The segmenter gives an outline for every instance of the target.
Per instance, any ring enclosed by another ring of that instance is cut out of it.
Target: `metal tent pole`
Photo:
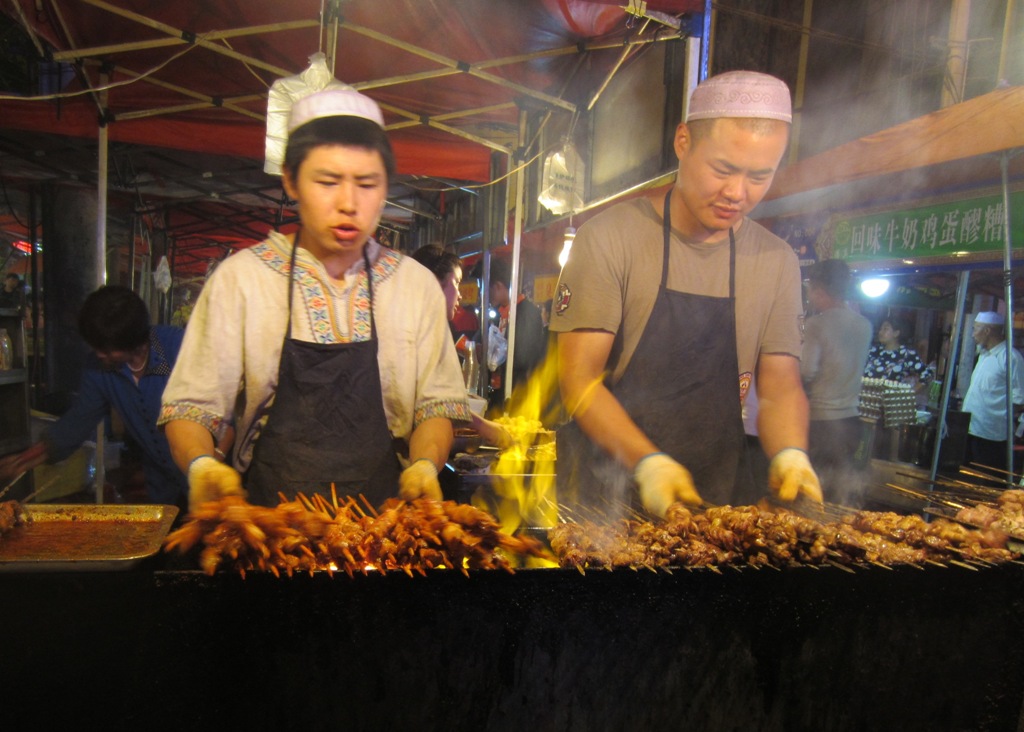
[[[516,188],[515,211],[509,292],[509,313],[507,333],[507,355],[503,385],[503,404],[507,404],[513,389],[515,346],[517,330],[517,308],[520,289],[521,268],[520,263],[522,233],[525,219],[524,204],[525,197],[526,151],[520,147],[521,154],[513,157],[513,162],[516,166],[515,184]],[[525,143],[525,111],[520,116],[520,145]]]
[[[1013,277],[1011,265],[1012,253],[1012,239],[1009,190],[1008,181],[1008,165],[1011,154],[1004,151],[1000,157],[1003,202],[1004,258],[1003,266],[1004,296],[1006,305],[1005,322],[1005,358],[1006,418],[1006,443],[1007,470],[1006,479],[1007,487],[1014,487],[1014,460],[1013,377],[1013,343],[1014,329],[1012,283]]]
[[[100,75],[100,84],[101,116],[98,134],[97,214],[96,229],[97,282],[95,286],[100,287],[106,284],[107,276],[106,252],[109,144],[107,109],[109,74],[104,71]],[[96,446],[94,458],[95,472],[94,476],[95,496],[96,503],[103,503],[105,479],[105,423],[102,419],[96,429]]]
[[[929,478],[933,486],[937,476],[940,457],[941,446],[946,425],[946,418],[953,385],[953,376],[959,359],[954,355],[959,353],[963,327],[965,305],[970,274],[968,270],[959,273],[956,296],[954,324],[950,335],[949,352],[946,371],[943,381],[938,423],[937,423]]]

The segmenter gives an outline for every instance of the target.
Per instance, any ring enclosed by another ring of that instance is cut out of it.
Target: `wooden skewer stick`
[[[972,564],[976,564],[983,567],[991,567],[998,566],[994,563],[977,557],[973,557],[965,561],[967,561]]]
[[[836,562],[832,560],[827,560],[828,564],[839,569],[852,574],[856,574],[855,570],[843,564]]]
[[[364,494],[360,493],[359,498],[363,503],[369,511],[370,515],[371,515],[375,518],[379,517],[379,514],[366,498]]]
[[[1010,476],[1014,483],[1018,483],[1023,476],[1015,473],[1011,471],[993,466],[984,465],[976,462],[969,463],[972,467],[981,468],[1005,475]]]
[[[957,560],[950,560],[950,563],[964,568],[973,571],[979,571],[978,568],[972,566],[964,562]]]

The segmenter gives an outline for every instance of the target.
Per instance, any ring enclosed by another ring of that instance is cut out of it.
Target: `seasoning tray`
[[[30,522],[17,526],[0,537],[0,572],[99,571],[126,570],[158,552],[178,512],[178,508],[170,505],[40,504],[23,507]]]

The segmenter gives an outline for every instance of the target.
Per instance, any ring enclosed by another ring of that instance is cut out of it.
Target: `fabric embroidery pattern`
[[[360,273],[351,296],[346,298],[348,311],[347,318],[349,327],[347,335],[339,329],[332,303],[339,299],[328,294],[330,287],[324,280],[319,267],[297,260],[295,283],[300,292],[310,320],[310,327],[316,342],[324,344],[354,341],[368,341],[372,335],[369,308],[369,291],[365,273]],[[272,269],[287,277],[290,273],[290,246],[284,236],[272,234],[266,241],[251,248],[252,253]],[[400,263],[402,255],[385,247],[380,247],[377,260],[371,267],[375,286],[391,277]]]

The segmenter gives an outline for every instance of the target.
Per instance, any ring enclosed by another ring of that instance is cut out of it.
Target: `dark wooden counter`
[[[294,577],[206,575],[149,566],[124,573],[0,574],[5,629],[0,644],[3,729],[54,729],[64,725],[141,729],[545,730],[1016,730],[1024,697],[1024,565],[1010,564],[976,571],[958,567],[858,568],[853,574],[834,567],[676,572],[535,570],[421,576]]]

